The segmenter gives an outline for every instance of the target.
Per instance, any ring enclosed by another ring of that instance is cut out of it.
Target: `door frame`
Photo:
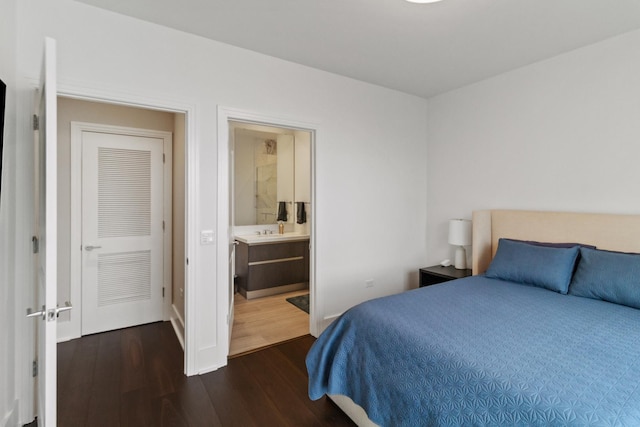
[[[193,375],[198,373],[197,358],[198,349],[197,330],[197,305],[199,290],[197,285],[196,276],[192,271],[197,271],[198,253],[197,239],[192,236],[197,236],[197,229],[199,205],[198,195],[200,188],[200,182],[197,171],[199,149],[196,139],[198,124],[196,111],[197,105],[184,102],[140,95],[111,88],[105,88],[99,89],[86,84],[77,84],[64,82],[58,84],[58,96],[81,100],[148,109],[183,114],[185,115],[185,240],[185,268],[184,287],[185,291],[184,342],[184,375]],[[174,327],[177,335],[181,332]]]
[[[310,332],[313,336],[318,336],[320,329],[319,316],[322,300],[316,285],[316,229],[317,225],[316,192],[316,146],[320,125],[316,122],[307,121],[286,117],[221,106],[219,104],[217,121],[218,133],[218,179],[217,266],[227,266],[229,256],[229,237],[232,231],[229,226],[229,216],[230,184],[229,180],[230,160],[230,130],[229,121],[293,129],[310,133],[311,175],[311,190],[310,211],[312,220],[310,227],[310,274],[309,278],[310,304],[309,322]],[[219,268],[217,273],[218,313],[219,331],[224,335],[221,341],[226,347],[224,353],[227,357],[229,353],[230,331],[230,316],[228,304],[231,279],[227,268]]]
[[[79,338],[82,334],[82,251],[77,249],[82,247],[82,133],[86,131],[100,133],[119,134],[162,139],[165,158],[163,169],[163,217],[165,224],[163,238],[163,270],[162,285],[165,289],[165,296],[163,300],[163,320],[170,320],[171,314],[172,274],[172,169],[172,147],[173,141],[171,132],[85,122],[71,121],[71,161],[70,165],[71,185],[70,197],[71,201],[70,260],[70,297],[75,308],[70,315],[70,322],[59,322],[58,342]]]

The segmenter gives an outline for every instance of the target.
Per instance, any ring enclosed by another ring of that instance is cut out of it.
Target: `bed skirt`
[[[353,400],[346,396],[342,395],[327,395],[358,427],[380,427],[369,419],[364,409],[360,406],[353,402]]]

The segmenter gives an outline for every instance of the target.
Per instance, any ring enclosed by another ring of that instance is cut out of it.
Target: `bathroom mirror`
[[[278,223],[279,202],[283,202],[287,212],[287,218],[286,223],[294,223],[294,136],[292,130],[242,123],[233,123],[233,151],[234,177],[233,181],[234,211],[234,225],[239,226],[250,225],[273,224]]]

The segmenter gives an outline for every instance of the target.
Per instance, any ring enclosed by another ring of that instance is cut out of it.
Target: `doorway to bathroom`
[[[229,210],[230,248],[229,259],[230,329],[229,356],[233,357],[310,333],[311,274],[312,186],[311,160],[313,131],[279,125],[229,119]]]

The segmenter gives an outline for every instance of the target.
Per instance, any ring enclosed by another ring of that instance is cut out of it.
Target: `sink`
[[[305,240],[309,239],[309,234],[289,233],[279,234],[275,233],[273,234],[263,234],[241,235],[235,236],[235,239],[241,242],[249,244],[249,245],[254,244],[287,241]]]

